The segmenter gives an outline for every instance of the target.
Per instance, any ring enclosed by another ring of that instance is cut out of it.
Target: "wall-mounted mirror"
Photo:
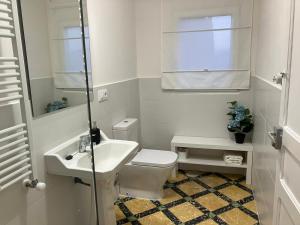
[[[27,0],[21,2],[24,31],[24,48],[26,49],[28,70],[27,72],[30,83],[30,92],[33,115],[37,117],[45,114],[86,103],[86,94],[85,71],[83,60],[82,35],[81,34],[79,5],[77,0]],[[90,87],[92,82],[91,75],[91,66],[87,19],[85,19],[87,62]]]

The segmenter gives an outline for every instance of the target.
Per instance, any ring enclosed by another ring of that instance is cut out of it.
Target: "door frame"
[[[288,43],[288,55],[286,65],[286,71],[281,71],[284,73],[282,81],[281,99],[280,108],[279,125],[284,128],[287,124],[288,109],[289,97],[290,81],[292,65],[293,54],[294,34],[295,13],[295,1],[297,0],[290,0],[291,5],[290,14],[289,38]]]
[[[280,154],[278,162],[276,164],[276,176],[275,187],[274,204],[273,225],[279,225],[280,220],[280,216],[281,204],[283,203],[288,209],[290,217],[295,221],[300,221],[300,203],[295,196],[289,187],[284,179],[283,168],[284,170],[284,158],[287,150],[288,151],[297,158],[300,159],[300,152],[296,151],[296,149],[300,149],[300,136],[287,126],[288,114],[289,99],[290,85],[290,80],[292,71],[294,39],[295,19],[295,8],[296,0],[290,0],[291,7],[290,12],[290,20],[289,35],[288,50],[287,67],[287,71],[284,71],[285,74],[283,78],[281,97],[280,114],[280,119],[279,124],[283,129],[283,145]]]

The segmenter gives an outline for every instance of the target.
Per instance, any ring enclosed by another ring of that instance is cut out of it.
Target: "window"
[[[248,89],[250,85],[250,63],[252,19],[252,0],[213,0],[209,1],[201,0],[163,0],[163,31],[162,36],[163,40],[162,85],[163,89],[183,89],[187,90],[208,89]]]
[[[222,31],[202,32],[188,33],[180,35],[177,48],[178,62],[176,62],[176,70],[181,71],[207,70],[220,69],[228,69],[232,68],[233,59],[232,38],[232,30],[226,30]],[[192,31],[196,30],[200,27],[203,29],[218,29],[231,27],[232,21],[231,16],[211,16],[213,17],[192,18],[182,19],[178,24],[179,30]]]
[[[69,27],[65,27],[63,33],[64,31],[63,37],[64,35],[64,49],[63,53],[64,69],[65,72],[70,72],[79,73],[79,72],[84,70],[83,67],[83,59],[82,61],[83,54],[81,36],[81,27],[70,26]],[[87,54],[88,70],[89,71],[91,71],[91,63],[90,54]],[[90,51],[89,41],[86,41],[87,52],[91,52]],[[85,33],[88,34],[88,27],[85,27]]]

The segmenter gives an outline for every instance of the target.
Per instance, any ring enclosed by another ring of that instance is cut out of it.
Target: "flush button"
[[[98,102],[103,102],[108,100],[109,96],[108,90],[106,89],[102,89],[98,90]]]

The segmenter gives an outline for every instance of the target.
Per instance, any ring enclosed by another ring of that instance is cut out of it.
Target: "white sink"
[[[94,147],[95,161],[95,165],[96,179],[100,181],[106,181],[111,178],[115,179],[114,178],[121,168],[124,165],[134,157],[137,152],[138,148],[138,143],[129,141],[125,141],[108,139],[105,134],[101,131],[102,141],[99,145]],[[79,141],[80,135],[58,146],[44,155],[45,157],[47,168],[48,173],[65,176],[78,177],[82,178],[91,179],[92,177],[92,172],[91,153],[86,152],[84,153],[78,153],[74,155],[73,159],[69,160],[64,159],[69,155],[73,153],[78,152],[79,146]],[[87,132],[81,135],[88,134]]]
[[[116,218],[114,210],[114,200],[118,193],[116,193],[115,184],[116,175],[124,165],[132,159],[136,154],[138,150],[138,143],[129,141],[125,141],[108,139],[106,135],[101,131],[102,142],[98,145],[94,147],[96,180],[97,186],[98,211],[100,223],[102,225],[116,225]],[[84,153],[76,153],[71,160],[66,160],[66,156],[78,152],[80,136],[89,134],[86,132],[58,146],[44,155],[48,173],[65,176],[78,177],[91,180],[92,178],[92,171],[91,154],[86,152]]]

